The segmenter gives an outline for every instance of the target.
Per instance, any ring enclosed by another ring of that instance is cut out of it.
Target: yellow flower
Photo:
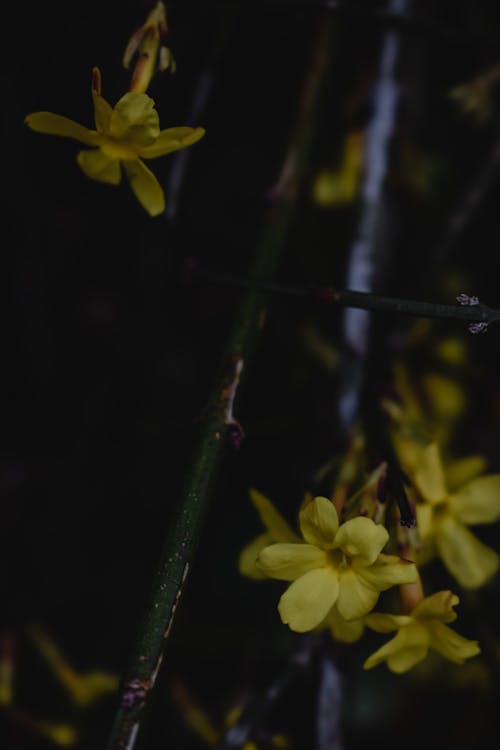
[[[423,543],[439,554],[448,570],[464,588],[476,588],[482,586],[497,572],[500,562],[498,554],[478,540],[468,529],[468,525],[492,523],[500,519],[500,474],[481,476],[469,480],[456,489],[456,478],[474,472],[476,459],[455,463],[452,468],[454,491],[448,490],[445,478],[445,472],[437,444],[431,442],[420,454],[416,464],[413,479],[422,500],[416,507],[418,527]]]
[[[364,669],[371,669],[386,660],[390,671],[401,673],[408,671],[427,656],[429,649],[433,649],[452,662],[462,665],[465,660],[480,653],[477,641],[469,640],[459,635],[445,624],[454,621],[457,616],[452,608],[460,601],[451,591],[441,591],[433,595],[425,598],[407,615],[397,615],[377,613],[368,614],[365,618],[365,624],[377,632],[386,633],[397,630],[398,634],[368,658],[364,664]]]
[[[281,598],[278,607],[282,621],[297,633],[316,629],[329,615],[349,621],[359,619],[369,612],[377,602],[380,592],[394,585],[416,580],[417,572],[413,564],[398,557],[381,553],[388,540],[387,530],[370,519],[359,516],[339,525],[337,512],[331,501],[323,497],[316,497],[302,508],[299,514],[299,523],[304,543],[278,543],[265,548],[259,554],[257,564],[266,576],[292,582]]]
[[[154,175],[141,160],[162,156],[195,143],[204,135],[204,128],[178,127],[160,131],[158,114],[155,109],[154,100],[145,94],[130,92],[124,95],[113,109],[101,95],[101,79],[99,70],[94,67],[92,81],[92,93],[94,105],[94,115],[96,130],[89,129],[63,116],[47,112],[32,113],[25,118],[25,122],[29,127],[38,132],[70,138],[91,146],[90,150],[80,151],[77,156],[78,164],[86,175],[92,179],[114,185],[120,184],[122,167],[134,193],[141,204],[152,217],[164,212],[165,204],[164,192]]]

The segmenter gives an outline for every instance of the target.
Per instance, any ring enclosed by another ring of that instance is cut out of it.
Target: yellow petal
[[[373,564],[388,541],[389,536],[387,531],[382,525],[376,524],[369,518],[359,516],[345,522],[340,526],[335,538],[335,547],[342,549],[347,556],[354,557],[358,556],[367,564]]]
[[[464,588],[476,588],[485,584],[497,571],[499,567],[499,558],[496,552],[482,543],[461,523],[448,515],[439,525],[436,540],[439,553],[446,567]]]
[[[305,540],[311,544],[315,545],[321,549],[331,549],[334,545],[335,536],[339,527],[337,512],[332,502],[328,499],[324,497],[316,497],[303,507],[299,514],[299,523],[302,534]]]
[[[271,545],[262,550],[257,559],[257,567],[268,577],[275,578],[281,580],[292,581],[313,569],[324,567],[327,561],[326,554],[315,546],[306,544],[298,544],[280,543]]]
[[[449,491],[454,491],[477,476],[485,471],[486,465],[485,459],[479,455],[473,455],[447,462],[445,467],[446,485]]]
[[[406,615],[394,615],[386,613],[371,613],[365,616],[364,621],[366,625],[377,632],[384,633],[388,633],[403,627],[409,625],[413,622],[413,618]]]
[[[458,617],[452,608],[459,603],[459,598],[450,591],[447,590],[438,592],[430,596],[425,598],[416,606],[412,612],[413,617],[419,619],[431,619],[447,623],[454,621]]]
[[[143,158],[149,159],[158,157],[189,146],[200,140],[205,135],[205,130],[200,127],[195,128],[187,127],[177,127],[161,131],[156,141],[150,145],[139,148],[139,155]]]
[[[344,619],[349,620],[357,619],[362,617],[372,610],[378,600],[379,592],[361,578],[351,569],[341,573],[339,580],[339,591],[337,603],[337,608],[340,614]]]
[[[337,599],[339,588],[339,583],[334,571],[329,568],[324,568],[310,571],[293,582],[281,598],[278,606],[278,610],[283,623],[288,624],[291,629],[296,632],[306,632],[312,630],[322,622]]]
[[[261,569],[257,567],[256,561],[258,556],[262,550],[272,544],[274,540],[270,534],[265,533],[258,536],[247,545],[243,549],[240,554],[238,564],[238,568],[240,573],[245,576],[254,579],[262,579],[266,578]]]
[[[445,421],[457,419],[463,411],[466,403],[464,394],[462,389],[455,381],[448,377],[443,376],[437,373],[428,373],[422,379],[422,384],[429,399],[433,415],[436,419]]]
[[[347,643],[352,643],[358,640],[362,636],[364,629],[363,619],[359,619],[350,621],[345,620],[339,613],[336,605],[334,605],[327,617],[324,624],[329,627],[332,636],[335,640]]]
[[[155,104],[153,99],[143,93],[129,92],[120,99],[113,110],[110,122],[109,131],[110,136],[120,141],[124,141],[138,147],[143,147],[153,144],[157,139],[160,133],[158,112],[154,109]]]
[[[412,623],[398,632],[396,636],[370,656],[364,663],[364,668],[369,669],[379,664],[383,661],[387,661],[389,668],[396,673],[401,673],[406,672],[427,656],[429,645],[430,637],[426,629],[416,623]]]
[[[436,503],[443,500],[446,496],[446,490],[443,466],[439,452],[439,449],[436,443],[430,443],[422,452],[419,459],[414,479],[419,491],[426,500],[432,503]]]
[[[380,554],[373,565],[358,567],[355,559],[353,562],[353,569],[369,584],[379,591],[383,591],[395,585],[413,583],[418,579],[417,567],[411,562],[394,555],[390,555]]]
[[[450,509],[457,518],[466,524],[476,524],[491,523],[500,519],[500,474],[477,477],[469,482],[449,498]]]
[[[434,507],[427,503],[417,503],[416,507],[417,527],[419,535],[423,540],[433,536],[435,531],[434,520]]]
[[[100,95],[94,91],[92,92],[94,108],[94,119],[97,131],[104,134],[108,134],[113,110],[107,101]]]
[[[90,178],[102,182],[115,185],[119,184],[121,180],[121,173],[119,161],[111,158],[98,149],[80,151],[77,155],[77,162],[84,173]]]
[[[458,664],[463,664],[465,660],[479,654],[480,649],[477,641],[467,639],[457,633],[447,626],[439,622],[433,622],[429,624],[430,634],[430,646],[447,659]]]
[[[25,124],[36,132],[69,138],[93,146],[97,145],[99,138],[97,132],[91,130],[79,124],[68,118],[52,113],[43,111],[30,114],[24,120]]]
[[[249,492],[250,498],[256,509],[263,524],[269,533],[271,541],[296,543],[300,541],[299,537],[294,532],[282,515],[278,512],[273,504],[260,492],[252,488]]]
[[[163,190],[154,175],[140,159],[130,161],[124,161],[123,166],[131,187],[138,200],[145,209],[152,217],[161,214],[165,208],[165,199]]]

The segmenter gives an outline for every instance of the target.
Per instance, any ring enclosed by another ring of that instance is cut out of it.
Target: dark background
[[[53,637],[72,664],[82,671],[99,668],[121,673],[128,658],[172,508],[178,498],[240,291],[187,285],[182,272],[190,256],[209,269],[245,274],[255,252],[291,131],[321,9],[316,2],[170,2],[169,43],[177,62],[177,74],[157,77],[151,87],[163,126],[204,125],[207,136],[189,151],[189,164],[173,217],[149,219],[125,183],[116,189],[87,180],[76,166],[76,143],[33,133],[22,124],[26,113],[49,109],[91,126],[90,73],[95,64],[102,69],[104,95],[113,105],[127,88],[130,74],[120,66],[125,43],[151,4],[138,1],[89,3],[24,3],[4,27],[3,106],[4,243],[2,256],[3,366],[0,474],[1,628],[16,640],[16,705],[36,716],[81,725],[81,749],[103,747],[114,715],[112,698],[78,716],[33,647],[25,628],[37,622]],[[239,451],[229,449],[219,473],[199,552],[169,645],[144,747],[203,747],[186,727],[171,694],[175,679],[181,679],[218,726],[233,702],[267,684],[296,640],[279,622],[275,607],[281,586],[242,580],[235,566],[240,548],[261,530],[247,495],[250,485],[268,494],[290,519],[319,464],[339,448],[336,426],[337,374],[328,372],[303,346],[303,323],[311,322],[338,347],[338,322],[331,311],[294,299],[275,300],[244,388],[239,414],[247,436]],[[500,7],[495,2],[429,2],[418,3],[418,16],[431,24],[402,24],[401,104],[388,183],[393,254],[386,289],[397,296],[451,302],[458,283],[492,306],[499,306],[499,184],[495,179],[441,265],[434,254],[464,193],[476,183],[498,136],[498,106],[483,126],[461,113],[448,96],[450,89],[498,62]],[[348,13],[338,12],[328,85],[313,150],[278,278],[286,281],[341,283],[357,220],[356,204],[329,210],[316,207],[311,198],[315,173],[337,163],[345,133],[370,121],[370,97],[386,23],[372,13],[384,3],[355,2]],[[392,676],[385,667],[363,674],[360,664],[372,650],[364,639],[351,650],[345,664],[345,750],[354,750],[377,738],[386,745],[465,747],[471,740],[499,741],[494,712],[495,691],[481,674],[449,682]],[[456,439],[460,452],[485,452],[492,470],[499,470],[498,330],[469,337],[469,416]],[[268,720],[271,729],[288,733],[295,748],[313,747],[316,675],[299,679]],[[464,634],[475,638],[478,621],[495,644],[498,589],[494,584],[480,596],[480,608],[462,616]],[[5,748],[51,747],[16,723],[6,710],[2,719]],[[195,123],[190,115],[208,73],[211,83],[205,108]],[[161,182],[168,185],[175,156],[151,164]],[[424,189],[415,187],[415,171],[426,163],[432,174]],[[459,323],[439,323],[432,334],[465,333]],[[425,351],[416,366],[426,368]]]

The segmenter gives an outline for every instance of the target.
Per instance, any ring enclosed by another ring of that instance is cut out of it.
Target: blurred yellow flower
[[[313,186],[313,199],[319,206],[328,207],[352,203],[357,195],[363,160],[364,131],[353,131],[346,136],[343,147],[342,161],[338,170],[324,170],[318,173]]]
[[[353,518],[340,525],[337,512],[332,502],[324,497],[316,497],[304,506],[299,513],[299,524],[304,543],[276,543],[263,549],[257,559],[257,565],[267,577],[293,582],[281,598],[278,607],[282,621],[296,632],[310,631],[321,625],[329,615],[340,629],[343,621],[354,621],[366,615],[376,604],[380,592],[394,585],[416,581],[417,571],[413,564],[396,556],[381,553],[389,538],[387,530],[366,517]]]
[[[421,499],[416,508],[419,533],[425,545],[440,556],[449,571],[464,588],[476,588],[482,586],[498,571],[500,559],[496,552],[478,540],[468,529],[468,525],[492,523],[500,519],[500,474],[481,476],[466,480],[461,486],[457,487],[457,478],[470,477],[478,467],[477,457],[471,457],[468,461],[454,462],[451,473],[453,490],[448,490],[445,471],[437,444],[431,443],[419,453],[413,473],[413,480]]]
[[[291,543],[300,542],[300,538],[291,528],[288,523],[277,510],[268,498],[252,487],[249,492],[250,498],[258,513],[266,531],[255,538],[247,545],[243,549],[240,555],[238,567],[241,574],[254,579],[261,579],[266,577],[257,565],[256,561],[259,554],[264,548],[275,542],[287,542]]]
[[[473,115],[479,123],[483,123],[490,117],[494,98],[494,90],[500,79],[500,65],[495,65],[488,68],[475,78],[464,83],[452,89],[449,94],[450,98],[455,100],[461,108],[463,113],[469,113]]]
[[[124,95],[113,109],[101,95],[101,77],[98,68],[93,68],[92,93],[94,105],[94,115],[96,130],[91,130],[63,116],[48,112],[34,112],[25,118],[26,125],[38,132],[70,138],[88,145],[92,149],[80,151],[77,156],[78,163],[83,172],[92,179],[117,186],[121,180],[121,168],[123,168],[132,189],[139,202],[152,217],[164,212],[165,204],[164,192],[153,173],[147,168],[141,159],[152,159],[186,147],[198,141],[204,134],[204,128],[178,127],[160,131],[159,120],[154,101],[147,94],[130,92]]]
[[[458,617],[452,608],[459,603],[459,598],[450,591],[441,591],[433,595],[425,598],[407,615],[399,615],[372,613],[365,617],[365,625],[378,632],[385,633],[397,630],[397,635],[368,658],[364,664],[364,669],[370,669],[385,661],[392,672],[401,673],[408,671],[425,658],[431,648],[449,660],[458,664],[463,664],[465,660],[481,653],[477,641],[469,640],[461,636],[446,625]]]
[[[55,676],[68,692],[73,702],[82,708],[86,707],[97,701],[104,695],[117,692],[119,684],[119,679],[117,675],[101,671],[95,671],[83,673],[78,673],[67,661],[57,646],[41,628],[32,625],[29,631],[31,637],[42,655],[52,670]]]

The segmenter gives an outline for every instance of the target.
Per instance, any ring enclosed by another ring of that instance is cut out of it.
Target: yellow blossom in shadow
[[[473,476],[479,465],[477,457],[471,457],[465,461],[453,463],[451,474],[452,491],[447,485],[445,471],[437,443],[431,443],[421,451],[412,473],[412,477],[421,501],[416,506],[418,529],[424,544],[440,557],[448,570],[464,588],[477,588],[483,585],[498,571],[500,560],[497,552],[484,544],[466,528],[470,525],[488,524],[500,520],[500,474]],[[466,477],[465,482],[459,486],[457,480]]]
[[[113,109],[101,95],[101,77],[98,69],[94,67],[92,79],[92,94],[94,105],[95,130],[87,128],[66,117],[48,112],[35,112],[25,118],[25,124],[37,132],[69,138],[85,144],[92,148],[78,152],[77,161],[81,169],[89,178],[113,185],[120,184],[123,170],[136,197],[140,203],[152,217],[163,212],[165,207],[164,193],[157,179],[142,160],[160,157],[195,143],[204,135],[204,128],[176,127],[160,131],[159,119],[154,100],[144,93],[127,92]]]
[[[464,113],[468,113],[473,115],[479,123],[483,123],[490,117],[494,98],[494,89],[500,79],[500,66],[496,65],[487,69],[475,78],[460,85],[452,89],[448,95],[457,102]]]
[[[339,169],[335,170],[323,170],[316,177],[313,188],[313,200],[322,207],[328,207],[352,203],[357,195],[363,160],[364,133],[360,131],[355,131],[348,134],[344,141],[342,159]]]
[[[395,556],[381,553],[389,538],[388,531],[368,518],[359,516],[340,525],[337,512],[332,502],[324,497],[316,497],[304,506],[299,513],[299,525],[303,539],[303,543],[278,543],[267,547],[260,552],[257,561],[258,568],[268,577],[292,582],[280,599],[278,610],[283,622],[296,632],[310,631],[318,627],[334,611],[344,620],[355,620],[364,616],[375,606],[380,592],[398,584],[412,582],[418,576],[414,564]]]
[[[88,706],[107,694],[114,693],[118,690],[119,680],[117,675],[100,671],[96,671],[80,674],[69,664],[53,641],[38,627],[31,627],[29,633],[35,644],[59,681],[67,691],[75,704],[83,708]]]
[[[407,615],[397,615],[378,613],[371,613],[365,617],[365,625],[382,634],[397,631],[397,635],[374,653],[364,663],[364,669],[370,669],[385,661],[392,672],[399,673],[406,672],[427,657],[429,650],[434,650],[447,659],[457,664],[463,664],[466,660],[481,653],[477,641],[466,639],[447,626],[458,617],[452,608],[459,603],[459,598],[450,591],[441,591],[433,595],[425,598]]]

